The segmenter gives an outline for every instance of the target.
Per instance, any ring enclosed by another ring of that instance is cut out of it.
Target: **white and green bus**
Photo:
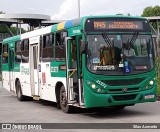
[[[2,57],[2,75],[3,87],[9,91],[16,93],[19,101],[27,100],[29,96],[34,98],[32,99],[39,99],[51,101],[57,103],[57,107],[60,108],[67,113],[71,111],[73,106],[84,108],[103,107],[107,107],[122,108],[133,105],[137,103],[152,102],[156,101],[156,82],[155,77],[156,73],[154,63],[154,50],[150,27],[148,21],[145,19],[140,17],[120,16],[89,16],[71,20],[19,35],[3,40]]]

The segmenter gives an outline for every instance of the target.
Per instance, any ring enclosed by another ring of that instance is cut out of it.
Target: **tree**
[[[4,26],[6,25],[0,24],[0,33],[9,33],[7,28]],[[10,28],[11,32],[15,35],[17,34],[17,30],[16,27],[12,26]],[[21,32],[23,33],[27,32],[22,28],[21,27]],[[4,12],[0,11],[0,14],[6,14]],[[18,30],[19,30],[19,29],[18,28]]]
[[[151,7],[153,6],[146,7],[143,11],[142,15],[140,16],[146,17],[159,16],[160,16],[160,6],[156,5],[158,6]]]
[[[160,16],[160,6],[156,5],[158,6],[151,7],[153,6],[146,7],[143,11],[142,15],[140,16],[144,17],[147,17]],[[157,22],[151,22],[149,23],[153,26],[151,27],[155,27],[153,28],[156,29],[158,30],[157,24],[158,26],[159,24],[160,26],[160,22],[158,22],[158,25],[157,23]]]

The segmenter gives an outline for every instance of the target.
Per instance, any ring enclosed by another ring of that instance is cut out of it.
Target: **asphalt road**
[[[51,102],[43,101],[31,101],[19,102],[16,97],[17,96],[13,93],[9,92],[2,88],[0,88],[0,123],[160,123],[160,101],[159,101],[152,103],[136,104],[135,106],[131,106],[127,107],[123,110],[119,111],[108,110],[104,109],[95,110],[91,110],[75,109],[75,112],[71,114],[66,114],[56,108],[56,104]],[[72,130],[67,130],[65,131],[72,132],[77,131],[79,130],[75,130],[71,129]],[[120,130],[113,129],[114,130],[109,130],[115,132]],[[105,131],[100,129],[99,131]],[[88,131],[93,131],[91,130],[85,130]],[[58,131],[62,131],[64,130],[60,130]],[[148,130],[144,130],[145,132]]]

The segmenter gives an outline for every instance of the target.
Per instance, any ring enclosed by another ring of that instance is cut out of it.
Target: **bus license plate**
[[[154,95],[145,95],[145,99],[150,99],[154,98]]]

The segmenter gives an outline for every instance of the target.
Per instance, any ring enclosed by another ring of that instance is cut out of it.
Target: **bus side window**
[[[42,61],[42,57],[43,45],[43,36],[40,36],[40,44],[39,49],[40,53],[39,51],[40,55],[39,60],[41,62]]]
[[[56,33],[56,51],[55,49],[56,53],[55,51],[55,57],[57,61],[64,61],[66,57],[66,50],[65,37],[67,36],[67,32],[65,31],[61,32]]]
[[[49,62],[53,61],[54,57],[54,49],[53,45],[54,41],[54,35],[52,34],[47,34],[49,35],[44,35],[43,38],[43,44],[42,48],[43,46],[42,53],[42,61],[45,62]]]
[[[71,54],[72,64],[72,68],[77,68],[77,57],[76,44],[75,40],[74,39],[69,41],[72,41],[70,42],[71,44]]]
[[[80,52],[79,54],[80,58],[80,66],[82,69],[82,53],[85,52],[85,44],[86,43],[82,42],[82,38],[79,38],[78,41]]]
[[[29,39],[26,39],[22,41],[21,46],[22,59],[22,63],[28,63],[29,61]]]
[[[77,57],[76,53],[76,49],[75,40],[71,40],[71,51],[72,57],[72,61],[77,61],[77,58],[76,55]]]
[[[3,54],[2,52],[3,58],[2,63],[4,64],[8,63],[8,44],[4,44],[3,47]]]
[[[17,63],[21,63],[21,41],[17,41],[16,43],[15,41],[15,62]]]

